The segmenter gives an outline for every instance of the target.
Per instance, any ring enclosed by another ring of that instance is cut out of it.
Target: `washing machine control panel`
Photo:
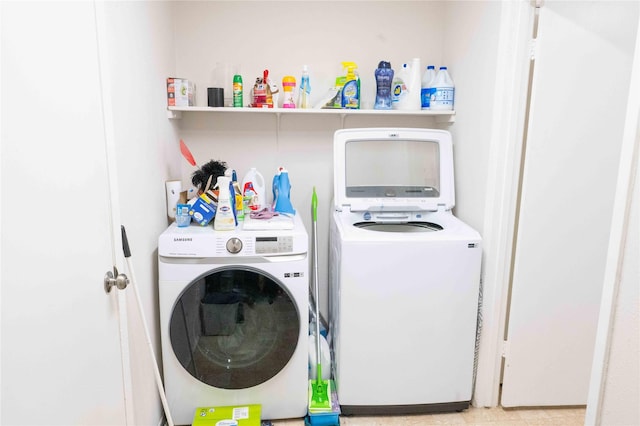
[[[293,252],[293,236],[274,236],[270,237],[255,237],[255,250],[256,254],[266,254],[289,253]]]

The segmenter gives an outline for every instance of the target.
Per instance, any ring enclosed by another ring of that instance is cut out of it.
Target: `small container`
[[[189,204],[177,204],[176,213],[176,223],[178,227],[188,227],[191,221],[191,217],[189,214],[189,210],[190,208]]]
[[[296,81],[295,77],[291,76],[284,76],[282,82],[282,86],[284,94],[282,108],[296,108],[294,97],[295,90],[296,86]]]

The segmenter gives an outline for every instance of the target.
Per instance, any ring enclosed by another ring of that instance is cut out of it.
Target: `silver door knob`
[[[129,283],[128,277],[124,274],[119,274],[116,268],[114,266],[114,271],[107,271],[104,277],[104,288],[106,293],[110,293],[111,290],[114,286],[121,290],[125,289]]]

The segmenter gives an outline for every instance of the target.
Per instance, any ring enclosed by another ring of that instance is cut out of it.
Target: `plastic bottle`
[[[310,108],[310,97],[311,89],[309,77],[308,69],[307,65],[304,65],[300,82],[297,107],[300,108],[306,109]]]
[[[392,92],[391,92],[394,73],[390,63],[386,61],[380,61],[378,67],[374,73],[376,80],[376,97],[374,107],[374,109],[383,110],[387,110],[392,109]]]
[[[347,69],[347,73],[345,77],[345,82],[342,91],[342,96],[341,107],[348,109],[360,109],[360,80],[357,71],[357,65],[353,62],[343,62],[342,65]]]
[[[243,88],[242,75],[236,74],[233,78],[233,107],[243,107]]]
[[[424,111],[430,109],[430,100],[431,96],[432,82],[436,75],[435,69],[435,65],[428,65],[422,77],[421,88],[421,107]]]
[[[432,87],[432,92],[430,102],[430,110],[453,110],[455,93],[455,87],[453,81],[449,75],[446,67],[440,67],[438,72],[431,85]]]
[[[408,87],[409,91],[407,100],[406,109],[413,110],[421,110],[421,74],[422,66],[421,68],[420,58],[413,58],[409,70],[409,82]]]
[[[408,89],[406,84],[406,80],[408,80],[408,65],[405,63],[395,75],[393,79],[392,88],[392,109],[401,109],[400,107],[405,103],[404,101],[408,94]]]
[[[232,170],[232,184],[234,191],[235,207],[236,217],[237,221],[244,221],[243,195],[238,183],[236,170]]]
[[[234,230],[236,225],[236,220],[233,209],[235,199],[232,199],[230,188],[232,188],[230,179],[226,176],[219,176],[217,179],[217,185],[219,193],[218,196],[218,203],[215,217],[214,218],[214,230]]]
[[[258,172],[256,168],[251,168],[245,175],[242,183],[243,193],[243,200],[246,214],[251,211],[258,211],[267,206],[266,200],[265,183],[264,177]]]
[[[283,93],[283,101],[282,108],[296,108],[294,97],[296,82],[295,77],[291,76],[285,76],[282,81]]]

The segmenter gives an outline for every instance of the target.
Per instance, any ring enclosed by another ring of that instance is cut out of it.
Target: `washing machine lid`
[[[452,139],[450,133],[444,130],[409,128],[361,128],[337,130],[334,136],[334,197],[336,210],[365,211],[428,211],[451,210],[455,203],[453,168]]]

